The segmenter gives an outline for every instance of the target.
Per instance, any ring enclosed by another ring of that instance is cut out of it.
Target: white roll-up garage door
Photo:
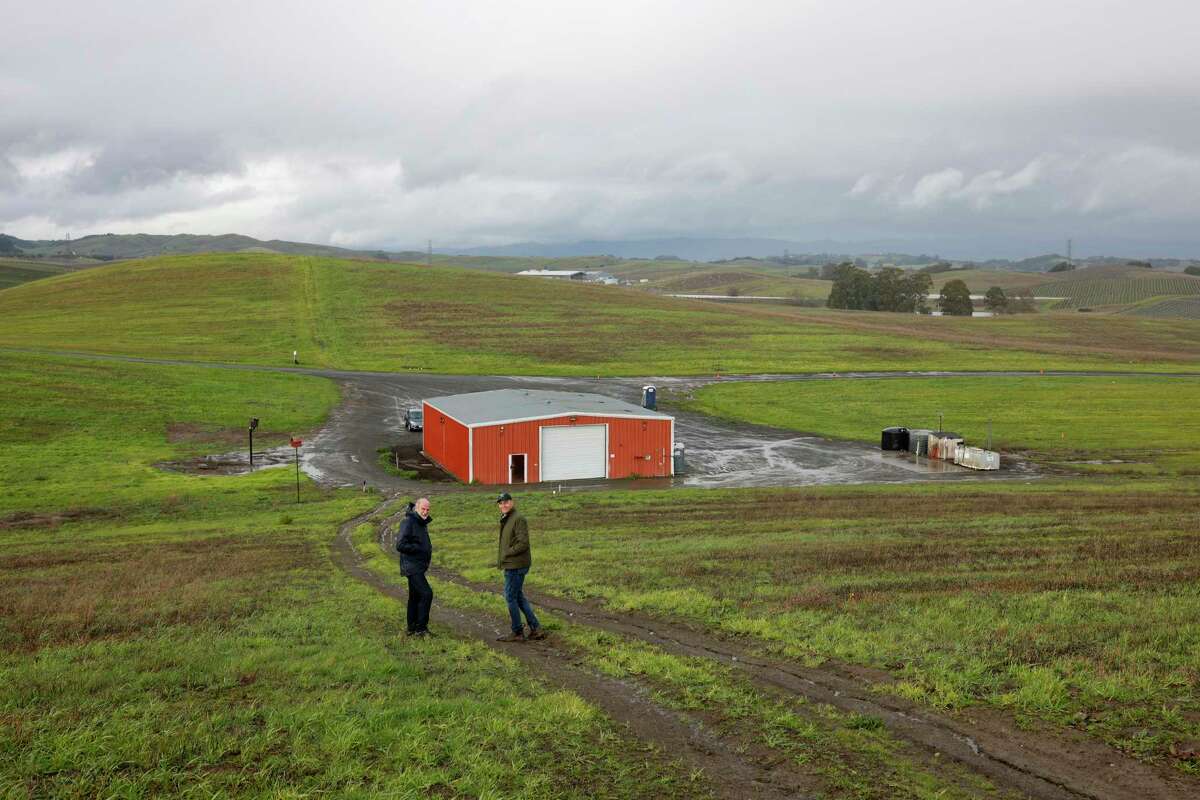
[[[606,477],[607,452],[606,425],[580,425],[576,426],[549,426],[541,428],[541,442],[540,477],[541,481],[566,480]]]

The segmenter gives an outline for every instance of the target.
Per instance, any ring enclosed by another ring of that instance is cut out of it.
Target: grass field
[[[986,780],[955,767],[919,757],[911,747],[889,735],[877,718],[761,691],[729,667],[708,659],[676,655],[650,645],[573,622],[564,615],[541,609],[538,616],[557,641],[569,644],[573,659],[600,673],[651,688],[658,702],[669,709],[706,714],[710,725],[742,734],[747,747],[767,751],[771,760],[792,761],[803,766],[811,797],[891,800],[900,797],[942,799],[1004,796]],[[498,598],[434,578],[435,593],[455,606],[490,613],[500,625],[507,616]],[[398,565],[377,547],[375,526],[361,526],[356,538],[356,548],[373,570],[395,580],[399,577]]]
[[[975,269],[956,270],[932,275],[933,281],[933,291],[938,292],[945,283],[951,280],[963,280],[973,294],[982,294],[994,286],[999,286],[1009,295],[1017,290],[1027,288],[1031,289],[1047,281],[1047,275],[1043,273],[1033,273],[1003,270]]]
[[[944,429],[963,434],[972,445],[985,446],[988,420],[992,421],[993,445],[1004,452],[1019,452],[1038,461],[1056,463],[1090,460],[1124,462],[1077,466],[1128,473],[1158,472],[1200,475],[1200,427],[1185,422],[1200,401],[1200,378],[1087,378],[1057,377],[1002,377],[781,382],[768,384],[729,384],[704,387],[688,404],[690,408],[719,416],[787,428],[839,438],[878,442],[882,428],[896,425],[937,430],[939,413],[944,414]]]
[[[734,269],[726,267],[693,271],[683,276],[657,282],[654,287],[665,293],[758,296],[822,300],[827,299],[832,282],[806,278],[790,277],[783,273],[762,270]]]
[[[946,709],[987,705],[1054,725],[1078,727],[1141,758],[1171,762],[1185,771],[1200,772],[1200,762],[1171,757],[1172,744],[1183,750],[1200,737],[1200,588],[1200,523],[1197,488],[1193,481],[1127,487],[1116,483],[717,491],[688,491],[524,496],[519,499],[534,525],[534,567],[528,581],[536,588],[675,619],[757,642],[763,650],[817,663],[833,660],[884,669],[893,677],[879,687]],[[439,542],[443,560],[477,581],[490,579],[492,515],[473,498],[440,497]]]
[[[130,262],[19,286],[0,293],[0,345],[201,360],[287,364],[296,349],[303,365],[365,369],[516,374],[702,374],[714,372],[797,372],[858,369],[1175,368],[1200,361],[1200,325],[1124,318],[1105,336],[1051,320],[1003,323],[986,329],[908,315],[730,309],[712,304],[671,300],[616,287],[570,285],[467,270],[270,255],[211,255]]]
[[[5,453],[0,525],[0,797],[426,796],[521,797],[690,797],[704,791],[690,777],[648,753],[575,695],[547,688],[480,643],[449,638],[424,641],[399,639],[396,604],[336,571],[327,546],[337,523],[378,503],[377,497],[304,488],[303,504],[294,504],[292,478],[287,470],[265,470],[247,477],[187,477],[151,468],[158,459],[188,454],[204,440],[221,442],[230,425],[240,429],[252,401],[271,432],[302,430],[325,415],[338,393],[319,379],[118,364],[75,364],[56,358],[1,356],[0,367],[10,392],[0,416]],[[170,430],[188,434],[172,444]]]
[[[304,487],[304,503],[294,504],[291,472],[272,469],[241,477],[191,477],[156,469],[157,462],[241,447],[249,416],[263,420],[255,443],[266,447],[317,427],[338,400],[336,386],[318,378],[0,352],[6,394],[0,428],[0,797],[196,796],[700,797],[703,778],[647,748],[578,696],[540,683],[483,644],[446,635],[426,642],[398,638],[400,608],[335,569],[328,548],[336,524],[373,506],[379,497]],[[694,401],[716,412],[779,424],[842,436],[874,440],[883,424],[923,424],[943,409],[949,426],[976,437],[980,412],[994,412],[996,438],[1048,460],[1097,459],[1120,434],[1132,440],[1119,476],[1006,484],[727,491],[613,492],[519,497],[535,524],[533,587],[677,620],[791,659],[883,669],[878,688],[942,709],[995,708],[1028,722],[1081,729],[1138,757],[1200,775],[1194,744],[1200,740],[1200,497],[1196,432],[1185,426],[1200,380],[1128,379],[978,379],[714,386]],[[1111,342],[1149,352],[1134,367],[1194,365],[1197,326],[1134,320],[999,320],[981,334],[968,320],[928,321],[890,315],[730,311],[607,289],[537,282],[513,295],[514,277],[406,266],[260,255],[134,262],[0,292],[2,344],[286,364],[295,346],[306,364],[475,371],[707,371],[712,354],[750,369],[824,369],[990,366],[1127,366],[1123,357],[1098,353]],[[810,774],[818,797],[985,797],[990,789],[940,771],[882,731],[880,721],[768,697],[709,660],[685,659],[558,619],[555,630],[590,670],[646,685],[661,707],[697,711]],[[474,579],[493,581],[494,510],[471,493],[436,497],[438,559]],[[440,599],[470,609],[484,602],[456,586],[438,584]],[[376,551],[372,568],[395,569]]]
[[[1154,360],[1163,371],[1192,371],[1200,348],[1200,325],[1188,320],[1133,319],[1127,316],[1092,316],[1073,313],[1031,314],[985,318],[941,317],[799,308],[780,306],[765,308],[746,306],[737,308],[742,314],[791,318],[807,324],[828,325],[851,335],[869,334],[893,338],[890,347],[879,352],[892,354],[889,369],[987,370],[976,354],[984,349],[1036,352],[1043,356],[1023,359],[1030,369],[1054,369],[1041,361],[1052,359],[1059,364],[1102,358],[1108,362],[1108,369],[1141,369]],[[912,360],[908,344],[913,339],[957,345],[936,367],[928,367],[928,359]]]

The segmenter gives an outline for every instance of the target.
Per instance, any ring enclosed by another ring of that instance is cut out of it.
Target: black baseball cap
[[[511,494],[507,492],[502,492],[496,499],[496,503],[514,500]]]

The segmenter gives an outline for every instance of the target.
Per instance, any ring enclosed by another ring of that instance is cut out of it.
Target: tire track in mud
[[[876,692],[867,681],[835,668],[811,668],[758,655],[738,642],[713,636],[676,623],[628,612],[616,614],[597,605],[527,590],[526,594],[538,606],[563,615],[572,623],[589,626],[650,644],[674,655],[704,658],[738,669],[760,688],[830,705],[842,711],[878,717],[893,735],[955,761],[1003,786],[1041,800],[1194,800],[1200,796],[1200,783],[1139,761],[1070,729],[1052,733],[1019,730],[1003,713],[976,708],[960,717],[939,714],[901,698]],[[440,579],[477,592],[501,595],[496,585],[477,583],[445,567],[432,567],[430,573]],[[385,530],[377,541],[386,554],[391,544],[391,534]]]
[[[813,781],[776,760],[757,761],[737,751],[739,742],[729,742],[692,717],[656,704],[641,686],[596,673],[581,663],[577,655],[556,647],[553,637],[538,643],[508,644],[493,641],[501,631],[494,618],[484,614],[448,606],[435,600],[431,618],[466,638],[478,639],[490,647],[524,663],[537,678],[577,694],[619,724],[626,726],[637,739],[656,748],[666,761],[677,760],[702,773],[711,790],[720,798],[801,798],[809,796]],[[367,568],[351,539],[355,527],[375,519],[386,523],[388,507],[395,501],[389,500],[373,510],[342,523],[331,546],[331,556],[336,565],[353,577],[400,602],[407,602],[407,588],[391,582]]]

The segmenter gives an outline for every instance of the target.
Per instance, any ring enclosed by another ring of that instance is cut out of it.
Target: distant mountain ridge
[[[184,234],[166,235],[142,234],[97,234],[70,240],[25,240],[0,233],[0,254],[45,258],[93,258],[101,260],[118,260],[167,255],[179,255],[218,252],[272,252],[285,254],[347,258],[370,258],[411,260],[424,256],[420,253],[355,250],[333,246],[278,240],[260,240],[240,234],[205,235]]]
[[[435,249],[434,254],[442,263],[454,263],[455,256],[464,258],[557,259],[605,256],[620,259],[650,259],[670,257],[685,261],[710,262],[755,259],[794,265],[866,259],[872,264],[886,263],[912,265],[933,263],[942,257],[906,249],[912,242],[885,239],[853,243],[824,240],[802,242],[769,238],[699,238],[679,237],[637,240],[593,240],[562,243],[529,242],[489,247]],[[69,264],[86,260],[107,261],[173,255],[232,252],[269,252],[294,255],[418,262],[426,260],[426,251],[410,250],[358,249],[274,239],[265,241],[239,234],[204,235],[188,234],[96,234],[70,240],[28,240],[0,233],[0,256],[59,260]],[[1052,253],[1018,260],[1000,259],[981,260],[945,259],[982,268],[1024,272],[1043,272],[1066,257]],[[1155,267],[1180,270],[1193,261],[1186,259],[1149,259]],[[1076,258],[1077,264],[1106,262],[1123,263],[1128,259],[1111,257]]]
[[[526,242],[499,246],[450,249],[442,252],[455,255],[527,257],[553,258],[592,255],[605,255],[629,259],[652,259],[659,256],[675,256],[681,260],[709,262],[743,257],[758,258],[782,257],[785,253],[798,254],[837,254],[853,256],[871,253],[906,253],[904,242],[888,240],[857,243],[852,246],[831,240],[821,240],[804,242],[770,238],[700,238],[676,237],[638,240],[592,240],[563,243]]]

